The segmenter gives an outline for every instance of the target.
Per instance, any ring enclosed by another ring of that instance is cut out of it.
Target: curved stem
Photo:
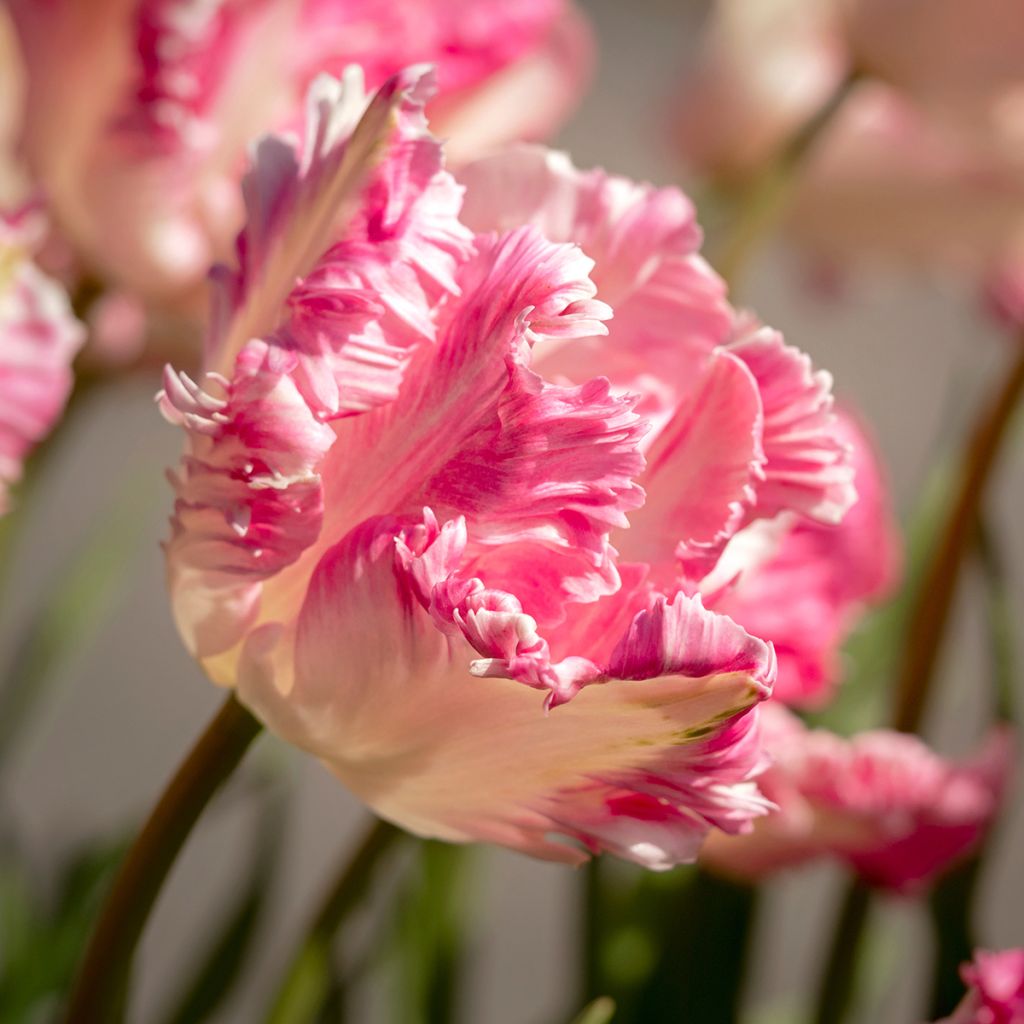
[[[125,858],[99,916],[84,957],[64,1018],[68,1024],[110,1024],[123,1018],[134,952],[163,884],[198,818],[218,788],[231,775],[262,726],[231,694],[206,729],[168,785]]]
[[[1024,390],[1024,341],[1018,339],[1018,352],[1011,370],[1001,377],[992,401],[987,405],[969,437],[959,471],[959,482],[947,520],[939,535],[938,543],[922,576],[920,587],[911,609],[903,646],[893,723],[898,730],[913,732],[919,727],[962,567],[974,537],[987,484],[1016,407]]]
[[[745,192],[735,220],[725,243],[718,252],[713,254],[711,262],[732,288],[736,286],[739,275],[757,244],[778,219],[786,207],[799,168],[843,105],[860,78],[855,71],[846,76],[818,110],[790,137]]]
[[[368,831],[353,855],[347,856],[339,874],[327,894],[289,966],[266,1019],[268,1024],[302,1024],[314,1020],[326,994],[329,975],[328,966],[334,937],[343,920],[364,895],[371,876],[381,856],[403,833],[388,822],[378,820]]]
[[[843,897],[841,908],[819,989],[813,1019],[814,1024],[841,1024],[847,1014],[856,976],[856,964],[861,936],[867,921],[871,902],[871,890],[864,881],[856,880],[850,884]]]

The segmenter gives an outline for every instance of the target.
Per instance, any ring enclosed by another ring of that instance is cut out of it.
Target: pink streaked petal
[[[216,292],[210,348],[211,367],[225,372],[246,341],[267,334],[274,328],[296,281],[308,274],[354,214],[363,185],[394,139],[411,165],[431,176],[441,160],[435,144],[426,131],[421,107],[432,90],[431,72],[413,68],[389,80],[367,104],[359,68],[350,68],[341,82],[325,76],[316,79],[309,91],[303,152],[298,155],[289,140],[267,135],[255,148],[252,168],[242,183],[248,218],[238,242],[240,269],[235,273],[222,269],[215,278]],[[420,167],[427,153],[427,168]]]
[[[26,210],[0,219],[0,396],[0,514],[6,511],[9,487],[21,478],[23,459],[49,432],[60,415],[72,387],[71,363],[85,339],[85,330],[74,316],[64,288],[37,269],[30,256],[38,235],[36,219]]]
[[[500,544],[528,540],[579,554],[582,561],[607,578],[605,540],[609,527],[643,499],[632,479],[643,466],[636,446],[644,428],[627,399],[610,396],[606,382],[596,380],[575,388],[549,385],[529,369],[530,347],[539,339],[594,333],[608,310],[593,300],[593,286],[586,275],[590,262],[572,247],[551,245],[529,228],[500,238],[480,239],[476,257],[463,266],[459,281],[462,297],[442,326],[437,347],[418,349],[397,401],[364,417],[335,425],[342,442],[330,462],[328,504],[337,523],[352,523],[382,508],[408,515],[427,503],[444,516],[465,514],[479,543]],[[372,465],[365,465],[359,452],[372,453]]]
[[[314,416],[293,380],[295,356],[254,340],[240,353],[232,382],[213,376],[207,383],[218,395],[167,369],[159,400],[164,415],[186,428],[189,448],[178,473],[171,478],[178,494],[167,553],[172,594],[178,624],[190,648],[200,657],[219,653],[239,640],[254,609],[253,584],[272,576],[291,563],[318,537],[322,515],[322,490],[316,468],[335,439],[333,431]],[[246,615],[231,626],[231,614],[215,610],[220,589],[229,607],[245,606]]]
[[[575,612],[565,625],[565,637],[556,641],[564,656],[554,660],[548,643],[516,595],[489,586],[490,580],[471,577],[469,570],[481,567],[463,561],[466,548],[464,527],[452,522],[439,531],[431,512],[415,553],[402,543],[403,561],[421,599],[445,633],[456,627],[482,658],[472,664],[474,675],[508,677],[546,692],[546,707],[553,708],[570,701],[586,685],[616,679],[640,679],[676,674],[691,678],[740,673],[757,681],[762,698],[770,693],[776,670],[773,648],[746,633],[730,619],[704,610],[699,596],[689,597],[679,593],[671,603],[661,596],[648,597],[640,572],[627,572],[628,587],[583,612]],[[619,641],[609,653],[606,633],[616,626],[623,631]],[[458,536],[458,544],[445,540]],[[440,555],[431,548],[440,544]],[[558,627],[550,632],[558,639]]]
[[[593,277],[600,297],[616,309],[608,335],[582,339],[572,346],[538,352],[543,372],[577,381],[601,373],[616,386],[636,391],[642,396],[639,410],[659,423],[688,393],[712,347],[729,339],[734,317],[725,297],[725,285],[698,255],[701,238],[692,203],[678,190],[637,184],[600,170],[578,171],[565,154],[533,146],[517,146],[472,164],[458,172],[467,189],[462,219],[476,230],[506,230],[523,223],[535,223],[551,241],[575,241],[595,262]]]
[[[826,523],[838,523],[856,499],[849,451],[838,436],[831,392],[832,378],[826,371],[815,371],[808,356],[784,343],[780,333],[760,327],[728,346],[731,352],[747,364],[758,384],[764,412],[764,479],[757,487],[756,515],[767,519],[786,509]]]
[[[511,680],[474,678],[467,670],[473,651],[461,638],[437,629],[420,593],[429,577],[451,570],[463,545],[461,523],[442,527],[428,514],[417,523],[378,519],[362,524],[324,555],[312,578],[296,631],[265,626],[250,637],[240,668],[239,694],[275,731],[320,757],[353,791],[384,816],[418,833],[450,839],[496,841],[538,856],[577,862],[581,855],[549,838],[556,834],[625,853],[642,841],[637,824],[623,843],[621,824],[649,819],[652,803],[666,808],[672,825],[651,824],[650,842],[666,852],[659,864],[692,857],[697,835],[717,826],[737,830],[767,809],[750,781],[763,765],[748,710],[763,696],[765,660],[748,676],[732,657],[730,672],[694,679],[672,674],[653,679],[611,680],[583,691],[571,703],[545,714],[531,691]],[[655,659],[661,665],[693,660],[679,655]],[[417,558],[424,562],[424,574],[411,565]]]
[[[648,496],[643,507],[630,515],[630,530],[616,535],[615,544],[624,557],[656,566],[659,580],[675,575],[674,558],[681,560],[684,573],[697,580],[713,566],[730,537],[739,529],[756,501],[756,488],[763,476],[764,453],[761,446],[762,406],[755,380],[743,361],[722,348],[712,355],[700,385],[656,437],[648,454],[648,467],[641,481]]]

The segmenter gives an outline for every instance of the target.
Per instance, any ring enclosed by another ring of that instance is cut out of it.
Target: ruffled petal
[[[793,511],[825,523],[838,523],[857,499],[849,450],[838,435],[831,391],[832,379],[828,372],[813,369],[809,356],[786,344],[778,332],[758,327],[729,346],[729,350],[746,364],[757,382],[763,408],[764,479],[757,486],[756,516],[769,519],[781,511]]]
[[[605,680],[546,715],[532,691],[507,678],[475,678],[468,669],[475,653],[468,642],[499,643],[530,639],[514,612],[489,601],[488,614],[476,616],[459,590],[477,586],[450,572],[466,547],[464,526],[454,521],[442,527],[429,515],[419,523],[380,519],[365,522],[324,555],[313,576],[294,637],[273,628],[251,635],[241,667],[239,695],[277,732],[315,754],[378,813],[418,833],[454,840],[489,840],[553,859],[578,861],[584,854],[551,839],[551,834],[580,839],[591,851],[606,848],[656,868],[692,857],[700,838],[711,827],[742,830],[767,807],[751,781],[762,766],[750,708],[768,692],[773,671],[771,649],[686,597],[638,614],[610,665],[629,678]],[[462,608],[439,630],[439,616],[458,599]],[[657,814],[659,827],[643,831]]]
[[[575,561],[562,592],[566,595],[588,589],[580,574],[613,587],[616,579],[608,566],[607,535],[611,527],[625,523],[624,512],[641,504],[642,493],[632,480],[643,468],[637,445],[646,425],[633,412],[631,399],[613,396],[606,381],[597,379],[575,387],[550,384],[530,369],[531,346],[549,339],[594,334],[609,311],[593,298],[594,288],[587,275],[591,262],[573,247],[553,245],[528,228],[504,236],[478,239],[476,255],[459,272],[460,299],[441,326],[437,346],[419,350],[395,402],[368,415],[336,426],[340,442],[326,472],[330,536],[381,510],[409,515],[428,504],[445,516],[462,514],[472,521],[477,544],[494,547],[531,541],[556,550]]]
[[[431,71],[413,68],[389,80],[367,104],[359,68],[349,68],[341,81],[322,76],[313,83],[307,101],[307,120],[302,155],[283,137],[267,136],[255,146],[252,168],[242,183],[248,217],[238,241],[239,268],[235,273],[222,268],[215,277],[216,292],[208,365],[223,372],[249,338],[265,336],[274,329],[297,280],[309,274],[358,211],[357,203],[373,168],[386,155],[405,170],[390,167],[385,175],[397,178],[411,190],[425,189],[440,166],[440,150],[425,128],[422,107],[433,87]],[[402,207],[405,196],[401,193],[389,197],[396,208]]]
[[[323,507],[322,488],[316,469],[335,439],[334,433],[314,415],[294,382],[295,356],[256,340],[240,352],[232,382],[212,375],[204,388],[168,369],[159,399],[164,416],[187,431],[188,451],[172,481],[177,494],[171,536],[166,546],[170,589],[177,622],[188,647],[200,658],[221,652],[236,643],[256,613],[260,584],[296,560],[319,535]]]
[[[0,397],[0,515],[7,510],[8,489],[21,478],[23,460],[36,444],[46,436],[61,413],[72,386],[71,362],[86,338],[84,329],[74,316],[64,288],[37,269],[30,256],[37,233],[33,226],[31,210],[0,219]]]
[[[460,169],[459,178],[467,187],[462,220],[477,231],[504,230],[527,222],[537,225],[551,241],[574,241],[596,262],[592,275],[601,299],[616,311],[607,335],[581,339],[571,346],[537,353],[544,373],[577,381],[598,373],[607,376],[615,386],[634,391],[642,397],[638,410],[658,424],[690,391],[713,347],[729,339],[734,316],[727,302],[725,285],[699,255],[701,237],[692,203],[677,189],[638,184],[600,170],[578,171],[565,154],[531,146],[517,146]]]
[[[228,366],[227,374],[208,373],[202,386],[168,373],[160,402],[169,418],[187,428],[190,449],[175,481],[178,497],[168,558],[178,621],[191,649],[206,658],[232,648],[258,616],[262,583],[295,562],[320,534],[323,513],[322,460],[337,437],[324,420],[357,415],[395,399],[413,347],[434,341],[434,309],[457,288],[454,269],[468,249],[469,235],[457,222],[458,190],[441,169],[440,145],[427,133],[421,107],[431,82],[421,71],[391,81],[363,112],[364,100],[355,74],[345,84],[318,81],[311,91],[306,149],[301,159],[283,139],[264,139],[247,182],[248,225],[239,238],[240,270],[219,272],[220,307],[212,329],[212,366]],[[317,244],[324,244],[307,277],[297,282],[294,276]],[[231,347],[259,326],[266,328],[265,340],[248,340],[236,354]],[[347,211],[339,226],[338,204]]]

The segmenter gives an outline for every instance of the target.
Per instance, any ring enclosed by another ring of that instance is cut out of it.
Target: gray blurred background
[[[12,609],[2,631],[5,655],[19,633],[19,615],[27,614],[113,499],[131,493],[142,528],[123,587],[97,640],[57,679],[60,699],[49,700],[19,743],[3,783],[13,818],[4,825],[20,836],[44,876],[80,840],[127,828],[146,811],[176,763],[222,699],[180,646],[167,611],[159,546],[172,496],[161,475],[179,453],[180,435],[162,422],[152,404],[157,379],[102,392],[79,419],[48,471],[15,568]],[[973,312],[971,296],[953,282],[883,273],[855,277],[836,301],[813,296],[803,287],[798,260],[779,245],[760,250],[742,300],[835,375],[838,393],[862,409],[888,459],[899,509],[908,512],[938,452],[967,422],[978,398],[1006,358],[1006,342]],[[490,1024],[536,1024],[565,1020],[574,1007],[575,913],[579,895],[578,873],[497,850],[481,850],[474,855],[473,982],[465,1020]],[[693,49],[703,7],[674,0],[585,0],[598,34],[600,60],[593,90],[559,140],[580,166],[596,165],[661,184],[681,181],[665,128],[673,88]],[[335,866],[368,820],[361,807],[314,762],[264,738],[252,762],[286,760],[293,783],[282,874],[272,894],[271,917],[253,969],[221,1021],[243,1024],[257,1019],[284,960]],[[204,936],[224,890],[247,869],[257,802],[246,785],[235,785],[198,829],[164,894],[143,944],[135,1019],[148,1020]],[[834,907],[838,873],[825,867],[790,875],[771,886],[762,924],[752,1006],[784,1022],[787,994],[809,984]],[[956,631],[944,650],[941,699],[936,700],[927,733],[945,754],[965,753],[979,733],[977,689],[988,685],[982,612],[973,581],[959,600]],[[1019,784],[1010,794],[1014,804],[983,881],[981,935],[989,948],[1022,943],[1024,888],[1020,881],[1024,830]],[[887,1022],[919,1021],[924,1013],[919,991],[928,940],[922,910],[911,902],[892,900],[885,907],[889,926],[876,958],[896,964],[897,989],[885,998]],[[1024,568],[1024,447],[1016,443],[1003,461],[991,502],[1019,612]],[[366,1006],[356,1020],[388,1020],[387,1011]]]

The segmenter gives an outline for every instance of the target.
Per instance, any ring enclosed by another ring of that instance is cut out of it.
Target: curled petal
[[[267,135],[255,148],[252,168],[242,184],[247,212],[246,228],[238,239],[239,269],[235,274],[222,269],[215,278],[216,292],[210,354],[213,366],[224,370],[248,340],[271,332],[297,280],[308,274],[354,214],[361,191],[375,164],[390,150],[388,141],[396,137],[397,159],[405,159],[424,185],[439,167],[439,149],[426,131],[422,104],[433,89],[431,72],[414,68],[391,79],[367,102],[359,68],[349,68],[342,82],[325,76],[317,79],[309,91],[303,153],[298,156],[289,140]]]
[[[761,327],[730,345],[729,350],[746,364],[757,382],[763,408],[764,479],[757,488],[756,516],[770,518],[784,509],[827,523],[838,523],[856,500],[849,450],[839,437],[832,408],[831,375],[824,371],[815,371],[808,356],[783,342],[779,333]]]
[[[701,237],[692,203],[677,189],[638,184],[600,170],[578,171],[565,154],[534,146],[516,146],[460,169],[459,178],[468,187],[462,219],[476,230],[505,230],[524,223],[536,224],[550,240],[577,243],[594,262],[592,276],[601,298],[611,304],[616,312],[607,334],[580,339],[575,345],[538,352],[543,372],[578,381],[597,374],[607,376],[614,385],[640,394],[639,411],[659,424],[688,394],[713,346],[729,340],[734,315],[726,300],[724,283],[699,256]]]
[[[461,542],[461,525],[439,527],[430,515],[419,523],[377,519],[364,523],[326,553],[315,571],[294,637],[272,631],[250,636],[239,679],[240,696],[276,731],[316,754],[351,788],[381,814],[419,833],[454,840],[486,839],[549,858],[577,861],[584,855],[550,838],[551,833],[581,840],[592,850],[606,848],[659,868],[692,856],[700,837],[713,827],[741,831],[768,808],[751,781],[762,766],[750,709],[767,692],[772,669],[771,649],[747,638],[732,623],[697,625],[713,616],[685,599],[663,610],[660,628],[638,626],[617,660],[632,678],[607,679],[546,714],[530,690],[507,678],[476,678],[467,670],[474,651],[464,638],[471,634],[503,645],[528,639],[510,603],[504,612],[495,596],[475,602],[497,617],[479,617],[459,635],[440,630],[422,600],[424,580],[433,572],[450,568]],[[644,842],[635,837],[656,806],[662,823]],[[701,649],[667,650],[676,643],[701,644]],[[642,679],[645,668],[659,675]]]
[[[530,229],[479,240],[475,257],[465,264],[458,280],[462,296],[440,328],[437,347],[420,349],[395,403],[339,428],[338,458],[330,460],[328,504],[337,524],[352,524],[381,507],[408,514],[426,504],[446,514],[463,514],[473,522],[477,543],[494,547],[530,541],[558,550],[575,561],[575,568],[566,578],[600,576],[613,587],[617,579],[608,570],[607,533],[643,496],[632,480],[643,468],[637,445],[645,427],[626,399],[611,395],[606,382],[595,380],[575,388],[549,384],[530,369],[530,349],[536,342],[598,332],[607,308],[594,300],[588,260],[572,247],[551,245]],[[565,594],[587,588],[584,583],[567,582]],[[372,466],[350,453],[372,452]],[[380,466],[391,467],[382,480]]]
[[[318,537],[322,515],[322,490],[316,467],[335,439],[334,433],[316,418],[294,383],[295,358],[289,354],[254,340],[239,355],[234,379],[230,383],[213,376],[208,383],[223,395],[211,394],[186,377],[167,370],[159,400],[166,417],[186,427],[189,448],[178,473],[171,478],[178,495],[167,550],[172,598],[178,624],[191,650],[202,658],[220,652],[237,642],[254,611],[260,583],[293,562]],[[230,611],[241,608],[246,613],[233,623]],[[222,600],[227,611],[214,610]]]

